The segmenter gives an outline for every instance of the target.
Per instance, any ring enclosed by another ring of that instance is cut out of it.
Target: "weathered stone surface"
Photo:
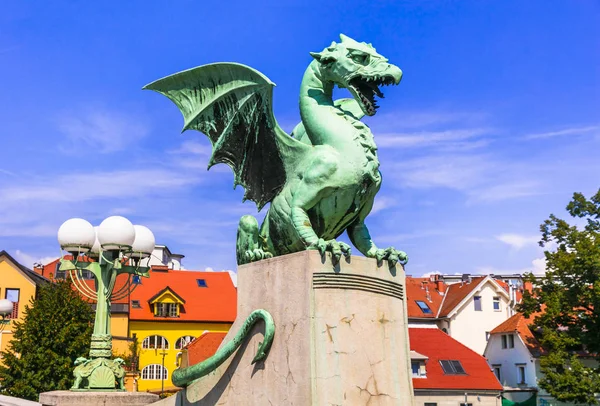
[[[238,318],[223,343],[228,342],[248,315],[254,310],[261,308],[272,314],[276,327],[275,338],[269,354],[265,361],[252,365],[251,361],[262,338],[263,325],[254,328],[247,343],[241,346],[234,355],[214,372],[202,378],[174,396],[160,401],[157,405],[296,405],[352,405],[413,405],[413,397],[404,288],[405,274],[400,266],[390,269],[386,262],[379,268],[375,260],[354,256],[349,263],[343,260],[334,266],[329,258],[323,261],[318,251],[306,251],[239,266],[238,275]]]
[[[39,403],[44,406],[144,406],[158,401],[158,395],[145,392],[90,392],[68,391],[54,391],[50,392],[40,393]]]

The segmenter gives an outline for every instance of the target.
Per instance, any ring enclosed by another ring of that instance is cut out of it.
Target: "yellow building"
[[[228,273],[224,272],[204,272],[171,270],[166,266],[154,266],[150,272],[150,278],[141,278],[141,282],[131,294],[129,314],[130,319],[129,324],[130,336],[135,334],[139,342],[140,351],[138,367],[140,375],[137,385],[137,391],[159,391],[172,389],[171,375],[176,366],[176,356],[188,343],[205,332],[213,332],[226,333],[235,319],[237,302],[237,292]]]
[[[4,351],[11,340],[13,336],[14,321],[18,320],[22,321],[25,305],[29,304],[31,299],[36,297],[39,284],[47,281],[47,279],[37,274],[19,263],[5,251],[0,251],[0,298],[10,300],[13,304],[13,312],[11,316],[11,322],[7,325],[5,325],[3,330],[0,334],[0,351]]]

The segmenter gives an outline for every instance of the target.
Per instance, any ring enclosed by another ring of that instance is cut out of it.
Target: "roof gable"
[[[497,283],[497,281],[489,276],[481,276],[479,277],[473,277],[469,283],[458,283],[449,285],[439,312],[437,317],[452,317],[463,305],[466,302],[487,283],[492,284],[500,294],[508,298],[508,294],[504,288]]]
[[[167,286],[155,295],[148,300],[148,304],[153,304],[159,302],[185,304],[185,300],[180,296],[173,290],[168,286]]]
[[[30,269],[24,266],[17,261],[9,254],[5,251],[3,249],[0,253],[0,262],[3,258],[6,260],[20,273],[31,283],[36,286],[38,286],[43,283],[49,281],[44,276],[39,275]]]
[[[522,313],[516,313],[491,331],[490,334],[496,335],[513,333],[517,335],[533,357],[540,357],[544,352],[540,344],[531,331],[530,327],[533,323],[536,316],[532,315],[527,319]]]

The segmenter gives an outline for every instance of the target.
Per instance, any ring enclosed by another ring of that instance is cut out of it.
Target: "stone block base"
[[[39,403],[44,406],[144,406],[155,402],[159,399],[158,395],[145,392],[93,392],[71,391],[53,391],[40,394]]]
[[[261,322],[253,328],[245,342],[230,358],[213,372],[192,383],[184,390],[155,404],[166,406],[204,405],[255,406],[301,406],[364,406],[413,406],[413,393],[404,286],[405,276],[402,266],[390,269],[386,261],[379,267],[375,260],[354,256],[347,262],[343,257],[339,264],[333,265],[329,256],[323,259],[317,251],[305,251],[240,266],[238,270],[238,311],[236,320],[223,342],[228,343],[238,331],[248,315],[256,309],[264,309],[272,315],[275,325],[275,338],[266,360],[251,364],[258,345],[263,340],[264,326]]]

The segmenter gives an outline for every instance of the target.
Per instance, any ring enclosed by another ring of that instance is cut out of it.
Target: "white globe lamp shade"
[[[10,300],[6,299],[1,299],[0,302],[0,314],[1,316],[5,316],[12,313],[13,309],[13,304]]]
[[[93,246],[96,238],[96,234],[92,225],[86,220],[78,218],[73,218],[64,222],[60,227],[58,231],[58,240],[61,248],[75,255],[86,252]]]
[[[139,225],[135,225],[135,239],[133,243],[130,257],[137,258],[145,258],[150,256],[153,251],[155,247],[155,239],[154,235],[151,230],[144,226]]]
[[[111,216],[104,220],[98,227],[98,240],[103,250],[120,250],[123,246],[131,247],[135,238],[135,229],[132,223],[126,218],[119,216]]]
[[[100,243],[98,239],[98,226],[95,226],[94,229],[96,236],[95,241],[91,249],[89,254],[90,256],[99,257],[101,248]]]

